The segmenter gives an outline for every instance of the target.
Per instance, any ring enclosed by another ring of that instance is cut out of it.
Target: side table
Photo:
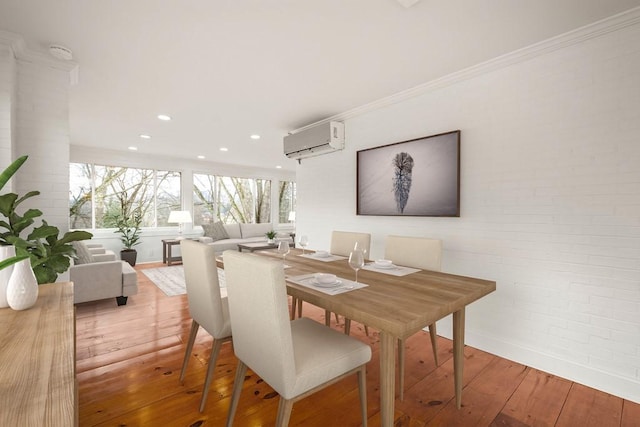
[[[162,239],[163,247],[163,263],[164,263],[170,266],[174,262],[182,262],[182,256],[172,256],[172,246],[179,245],[182,239]],[[187,240],[196,240],[198,239],[187,238]]]

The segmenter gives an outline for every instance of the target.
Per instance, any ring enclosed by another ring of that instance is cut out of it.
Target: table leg
[[[163,254],[163,263],[166,264],[167,262],[167,255],[166,257],[167,246],[168,246],[166,242],[162,242],[163,244],[163,250],[162,248]]]
[[[167,244],[167,265],[171,266],[172,256],[172,246],[171,244]]]
[[[461,407],[463,380],[464,354],[464,340],[465,318],[465,309],[463,308],[453,313],[453,342],[454,364],[454,381],[455,387],[456,405],[459,410]]]
[[[391,427],[394,423],[395,378],[395,348],[396,338],[388,333],[380,330],[380,405],[381,427]]]

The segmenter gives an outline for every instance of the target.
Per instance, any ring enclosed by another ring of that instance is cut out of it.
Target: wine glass
[[[285,241],[280,241],[278,245],[278,247],[277,252],[282,255],[283,259],[283,263],[284,263],[286,255],[290,252],[289,242]]]
[[[308,244],[308,239],[306,235],[304,235],[300,237],[299,244],[302,248],[303,250],[303,254],[305,253],[305,249]]]
[[[349,256],[349,266],[355,270],[355,283],[358,283],[358,270],[364,266],[364,255],[362,251],[358,249],[354,249]]]

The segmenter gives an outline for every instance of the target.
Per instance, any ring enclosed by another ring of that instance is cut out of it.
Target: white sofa
[[[129,296],[138,292],[136,271],[127,262],[117,259],[113,251],[105,250],[101,245],[89,242],[73,242],[77,257],[70,269],[70,279],[74,284],[74,303],[79,303],[115,297],[118,305],[125,305]]]
[[[258,223],[260,224],[251,223],[235,224],[224,224],[224,229],[229,237],[224,239],[217,239],[206,235],[207,232],[205,226],[205,236],[199,238],[200,241],[214,247],[216,252],[222,252],[226,250],[237,250],[237,244],[257,242],[267,242],[266,233],[275,229],[274,225],[270,223]],[[287,239],[291,241],[289,234],[281,233],[275,238],[278,240]]]

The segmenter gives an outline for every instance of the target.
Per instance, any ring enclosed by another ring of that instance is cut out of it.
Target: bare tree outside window
[[[116,219],[122,208],[123,201],[129,209],[140,209],[143,216],[142,227],[153,227],[159,225],[165,225],[169,210],[180,208],[180,181],[181,177],[179,172],[85,164],[70,164],[70,228],[116,228]]]
[[[290,222],[289,217],[290,212],[295,212],[296,188],[295,182],[285,181],[279,181],[279,222],[281,224]]]
[[[199,225],[219,221],[226,223],[250,223],[271,222],[270,214],[271,205],[270,201],[271,185],[270,180],[220,176],[199,174],[194,174],[194,219],[195,225]]]

